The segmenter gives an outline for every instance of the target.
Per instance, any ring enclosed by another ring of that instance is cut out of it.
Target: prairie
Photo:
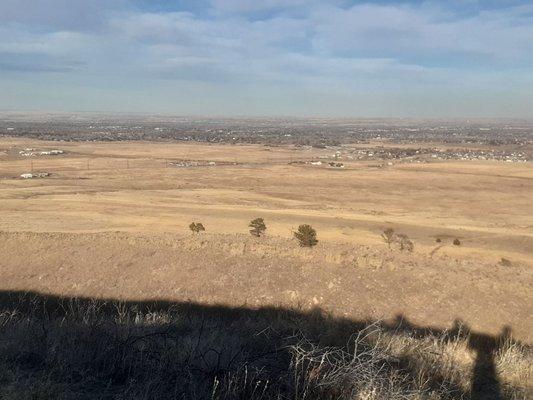
[[[0,143],[0,255],[2,301],[0,313],[3,370],[16,372],[1,375],[6,398],[157,398],[175,396],[186,398],[259,398],[426,399],[462,398],[525,399],[531,394],[533,274],[533,168],[523,162],[431,160],[357,160],[343,156],[366,145],[346,145],[335,151],[310,147],[156,142],[49,142],[30,139],[1,138]],[[318,232],[318,246],[301,248],[292,233],[301,224],[311,224]],[[411,252],[386,244],[382,235],[386,228],[408,237],[415,246]],[[250,220],[263,217],[268,229],[263,237],[248,234]],[[207,231],[195,235],[187,228],[191,222],[202,222]],[[47,172],[42,178],[22,179],[21,174]],[[68,349],[71,345],[82,350],[74,357]],[[51,156],[46,152],[56,148],[65,152]],[[205,337],[205,323],[212,333]],[[37,152],[28,158],[20,153]]]
[[[343,160],[344,168],[330,168],[326,163],[332,150],[287,146],[237,145],[142,142],[52,142],[4,138],[0,143],[0,179],[2,289],[46,291],[50,293],[130,299],[153,297],[240,306],[244,304],[319,307],[338,315],[361,318],[386,319],[401,313],[419,323],[446,328],[459,318],[481,331],[495,334],[508,325],[523,340],[530,341],[533,325],[529,314],[532,301],[533,195],[533,170],[528,163],[444,161],[421,163],[398,162],[376,166],[376,162]],[[292,235],[298,224],[309,223],[318,231],[319,245],[311,249],[300,248]],[[413,253],[386,246],[381,235],[386,227],[408,236],[414,244]],[[248,221],[258,217],[266,219],[267,236],[255,239],[248,234]],[[25,148],[65,150],[63,155],[23,158],[18,153]],[[32,170],[52,173],[48,178],[20,179],[19,175]],[[193,221],[203,222],[207,232],[192,236],[187,226]],[[314,160],[325,160],[321,166],[304,163]]]

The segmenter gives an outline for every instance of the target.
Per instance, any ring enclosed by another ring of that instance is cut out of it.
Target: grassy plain
[[[46,142],[28,139],[2,138],[0,144],[0,242],[3,290],[33,290],[61,295],[133,299],[158,298],[242,306],[280,305],[294,307],[319,307],[344,317],[380,319],[393,318],[401,314],[420,324],[449,328],[457,318],[482,332],[498,334],[507,325],[520,340],[532,341],[533,323],[530,318],[533,276],[533,169],[529,163],[510,163],[491,161],[437,161],[422,163],[342,160],[344,169],[298,163],[332,157],[332,150],[307,147],[150,142]],[[416,245],[413,254],[387,248],[380,235],[387,226],[408,235]],[[291,233],[301,223],[311,224],[318,232],[319,245],[313,249],[300,249]],[[249,221],[260,216],[268,226],[267,237],[256,239],[247,234]],[[17,153],[25,148],[66,150],[66,155],[23,158]],[[208,231],[194,238],[187,229],[191,221],[202,221]],[[51,172],[49,178],[22,180],[18,176],[31,170]],[[178,167],[170,163],[199,162],[197,166]],[[462,245],[451,245],[455,237]]]

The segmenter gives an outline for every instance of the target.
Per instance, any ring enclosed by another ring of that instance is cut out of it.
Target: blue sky
[[[188,115],[250,115],[432,117],[531,117],[533,108],[533,1],[493,0],[408,1],[290,0],[184,0],[164,1],[130,0],[0,0],[0,109],[58,111],[155,112]]]

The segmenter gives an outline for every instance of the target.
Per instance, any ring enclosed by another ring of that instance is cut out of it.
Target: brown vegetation
[[[391,146],[385,141],[345,145],[337,152],[329,147],[183,144],[169,143],[61,143],[62,155],[30,158],[20,155],[25,148],[56,149],[59,143],[3,138],[0,142],[0,265],[3,290],[35,290],[62,295],[86,296],[92,300],[46,297],[15,299],[0,311],[0,399],[176,398],[247,399],[361,399],[528,398],[531,366],[531,322],[532,243],[531,166],[527,163],[427,161],[411,159],[413,144]],[[311,224],[304,242],[315,246],[312,251],[287,240],[301,221]],[[248,226],[258,214],[269,220],[268,236],[258,240],[247,233],[261,235],[262,225]],[[116,302],[95,299],[170,299],[163,309],[153,302]],[[41,180],[22,180],[20,175],[33,169],[52,172]],[[183,234],[192,218],[203,222],[190,224],[200,233],[205,223],[211,230],[199,237]],[[367,161],[376,147],[381,155],[395,158],[394,164]],[[410,317],[404,329],[389,320],[398,313]],[[466,328],[446,330],[457,317],[467,322],[472,331]],[[342,159],[343,169],[327,168],[328,159]],[[472,152],[487,151],[471,143]],[[453,238],[461,238],[461,246],[452,246]],[[394,226],[389,230],[380,237],[383,226]],[[504,326],[512,327],[514,342]],[[315,228],[321,233],[318,245]],[[364,159],[354,159],[362,151]]]
[[[283,399],[306,400],[332,399],[343,400],[501,399],[526,400],[531,393],[528,387],[532,377],[532,353],[530,348],[514,340],[506,333],[493,337],[473,332],[459,323],[448,332],[417,326],[400,317],[393,324],[332,318],[318,310],[307,312],[275,308],[252,309],[157,301],[129,302],[54,297],[35,294],[0,292],[0,397],[8,399],[99,399],[103,398],[138,399],[228,399],[266,400]]]
[[[506,267],[510,267],[512,266],[512,262],[509,260],[505,258],[501,258],[500,262],[498,263],[502,266]]]
[[[197,234],[203,231],[205,231],[205,228],[202,223],[192,222],[189,226],[189,228],[192,232]]]
[[[393,229],[391,228],[386,228],[382,234],[382,237],[385,242],[388,246],[390,248],[392,243],[393,243],[395,237],[395,233]]]
[[[396,244],[400,251],[404,251],[405,250],[411,252],[414,250],[414,245],[413,243],[406,234],[402,234],[396,233],[392,228],[388,228],[384,230],[381,236],[390,249],[393,244]]]

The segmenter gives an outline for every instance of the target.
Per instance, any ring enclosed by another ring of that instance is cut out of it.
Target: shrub
[[[310,247],[315,246],[318,242],[317,237],[316,230],[307,224],[298,226],[298,232],[294,232],[294,236],[298,239],[300,246],[305,247]]]
[[[389,249],[390,248],[392,243],[393,243],[395,236],[395,234],[394,229],[390,228],[386,228],[388,229],[385,229],[381,236],[388,245]]]
[[[401,251],[406,250],[411,252],[414,248],[414,244],[408,237],[406,234],[396,234],[392,228],[387,228],[381,235],[383,239],[388,245],[390,249],[392,244],[396,243]]]
[[[270,400],[278,399],[305,400],[333,399],[340,400],[396,400],[527,399],[530,392],[531,346],[515,341],[504,333],[497,338],[458,328],[452,331],[403,326],[387,323],[336,318],[320,311],[310,313],[300,310],[266,307],[261,308],[213,306],[188,301],[184,303],[159,301],[122,302],[108,300],[64,298],[26,293],[3,298],[0,319],[0,399],[136,399],[229,400],[233,399]],[[465,357],[465,351],[472,352],[475,357]],[[256,334],[269,331],[274,334]]]
[[[458,246],[462,245],[461,244],[460,240],[456,238],[455,238],[453,242],[453,245]]]
[[[501,266],[508,267],[512,266],[512,262],[509,260],[505,258],[501,258],[500,262],[499,263]]]
[[[439,243],[443,242],[442,241],[440,238],[436,238],[436,242]]]
[[[197,234],[202,231],[205,231],[205,228],[202,223],[200,223],[192,222],[189,226],[190,229],[193,233]]]
[[[398,234],[396,237],[396,241],[398,242],[401,251],[406,250],[410,252],[412,252],[414,248],[414,246],[413,242],[409,239],[407,235],[403,234]]]
[[[253,229],[249,230],[250,234],[254,236],[259,237],[264,234],[267,228],[264,222],[263,218],[256,218],[250,222],[249,227]]]

